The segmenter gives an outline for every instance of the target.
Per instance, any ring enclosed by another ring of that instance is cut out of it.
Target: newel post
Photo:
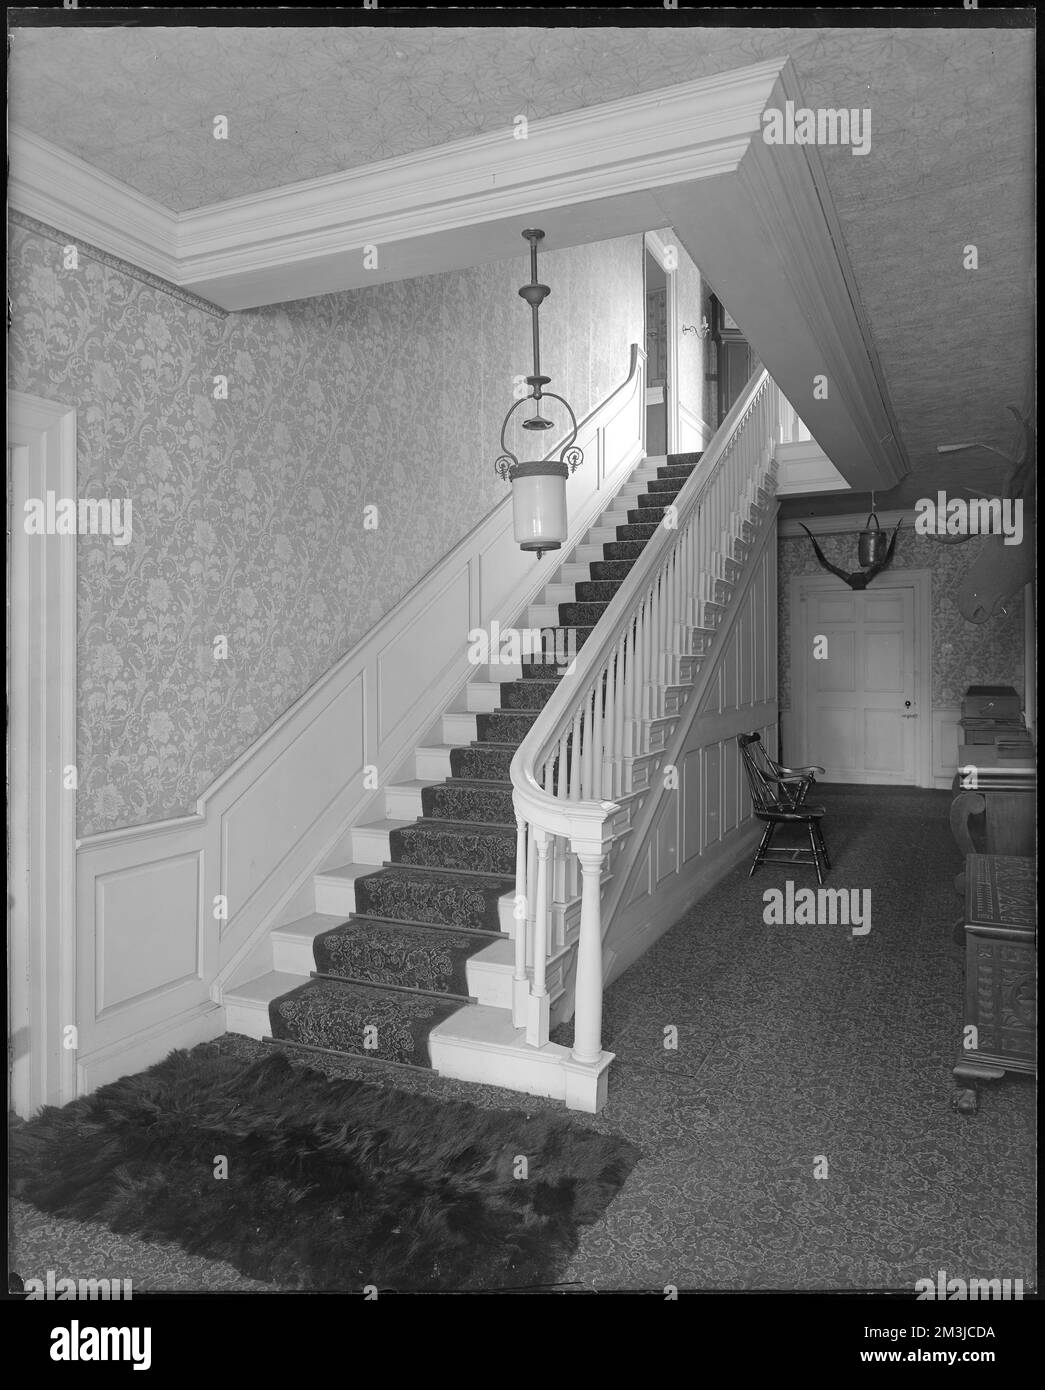
[[[606,1103],[608,1070],[614,1054],[602,1051],[601,1038],[603,982],[601,907],[601,882],[606,853],[601,845],[574,841],[572,845],[580,862],[582,877],[581,911],[575,983],[575,1038],[572,1056],[562,1064],[566,1075],[566,1101],[569,1108],[595,1113]]]

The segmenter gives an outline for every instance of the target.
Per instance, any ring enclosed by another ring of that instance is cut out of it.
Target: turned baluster
[[[546,971],[548,947],[548,879],[549,833],[541,827],[535,827],[537,858],[536,903],[533,949],[533,979],[526,1028],[526,1042],[540,1048],[548,1042],[550,1005],[546,982]]]

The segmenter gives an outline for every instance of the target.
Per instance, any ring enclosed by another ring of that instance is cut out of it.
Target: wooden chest
[[[965,1001],[962,1051],[954,1072],[959,1087],[954,1103],[961,1113],[973,1113],[977,1106],[976,1083],[999,1078],[1009,1072],[1036,1073],[1036,894],[1035,861],[1028,857],[971,854],[966,861],[965,956]]]

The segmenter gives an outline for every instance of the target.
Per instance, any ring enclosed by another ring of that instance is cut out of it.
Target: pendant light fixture
[[[517,292],[531,306],[533,345],[533,373],[525,378],[531,390],[510,408],[502,425],[500,440],[502,453],[494,463],[496,472],[512,485],[514,538],[523,550],[534,552],[539,560],[545,551],[559,549],[567,537],[566,480],[583,460],[583,451],[573,443],[577,435],[577,423],[573,410],[563,397],[542,389],[552,380],[540,370],[539,306],[552,290],[537,280],[537,245],[545,237],[541,229],[526,229],[521,234],[530,244],[531,280]],[[506,430],[515,412],[529,402],[534,406],[534,414],[522,421],[522,429],[539,433],[555,427],[553,421],[540,414],[540,403],[544,398],[560,401],[569,414],[571,429],[557,457],[521,461],[506,444]]]
[[[889,538],[886,532],[881,529],[875,509],[875,494],[871,492],[872,510],[868,517],[865,527],[859,534],[858,549],[858,558],[861,568],[869,568],[882,560],[888,550]]]

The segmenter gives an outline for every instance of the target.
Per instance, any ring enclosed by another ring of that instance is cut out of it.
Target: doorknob
[[[917,717],[916,712],[904,713],[901,717],[905,719],[912,719]],[[910,711],[912,702],[909,700],[905,700],[904,704],[906,709]]]
[[[910,709],[911,707],[911,701],[909,700],[905,700],[905,708]]]

